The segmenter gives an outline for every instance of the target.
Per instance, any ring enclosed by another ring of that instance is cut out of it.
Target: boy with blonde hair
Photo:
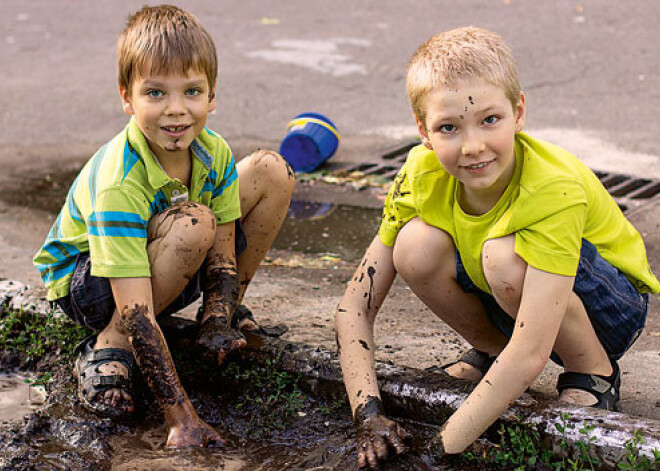
[[[471,26],[444,32],[429,39],[415,52],[408,69],[407,90],[422,144],[412,149],[388,194],[378,235],[372,242],[338,306],[335,319],[341,365],[358,432],[358,465],[376,467],[392,447],[397,454],[406,451],[406,431],[384,415],[375,374],[373,324],[397,272],[434,313],[459,333],[473,348],[442,370],[449,375],[479,383],[430,444],[433,457],[462,452],[519,397],[543,369],[549,357],[564,367],[557,384],[561,400],[613,410],[619,397],[620,373],[617,361],[634,342],[644,326],[648,305],[648,294],[660,291],[660,284],[650,270],[643,241],[593,173],[567,151],[522,133],[526,106],[511,51],[497,34]]]
[[[34,259],[48,288],[48,299],[57,303],[70,318],[99,332],[79,345],[75,371],[79,384],[79,398],[86,407],[102,416],[121,417],[133,415],[137,367],[161,409],[169,429],[167,445],[178,447],[223,443],[219,433],[199,418],[181,384],[156,317],[171,314],[203,296],[197,345],[203,354],[219,365],[230,352],[247,346],[241,329],[260,329],[241,302],[246,289],[285,218],[294,183],[293,174],[278,153],[260,150],[236,164],[227,142],[206,127],[208,113],[214,110],[218,59],[213,39],[194,16],[176,7],[165,5],[143,8],[130,18],[118,41],[117,52],[119,90],[125,114],[132,117],[127,126],[88,161],[72,185],[62,209],[43,246]]]

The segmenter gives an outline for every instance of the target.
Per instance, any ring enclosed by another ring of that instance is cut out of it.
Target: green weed
[[[42,314],[19,310],[2,308],[0,312],[0,342],[5,350],[14,352],[25,358],[27,364],[33,366],[49,354],[71,356],[75,347],[89,332],[85,329],[75,324],[63,316],[55,316],[52,310]]]
[[[250,434],[256,438],[273,429],[284,429],[287,419],[294,416],[302,409],[303,401],[303,394],[298,385],[301,376],[278,370],[276,366],[280,357],[266,360],[265,365],[251,365],[243,368],[235,363],[230,363],[226,369],[226,374],[230,376],[242,386],[243,392],[236,404],[236,408],[246,410],[249,415]]]
[[[540,434],[533,426],[524,424],[500,425],[498,433],[501,440],[488,451],[482,454],[467,452],[462,455],[465,459],[491,465],[497,468],[509,468],[522,471],[538,464],[543,469],[581,471],[594,471],[601,462],[590,454],[590,449],[595,439],[592,433],[596,426],[584,424],[578,431],[582,439],[573,443],[574,453],[571,458],[571,449],[567,436],[568,431],[574,429],[576,425],[570,422],[570,413],[561,413],[560,422],[554,425],[561,434],[560,446],[562,450],[562,459],[554,458],[550,452],[542,448]],[[640,453],[640,447],[645,441],[642,430],[635,430],[632,438],[625,443],[627,453],[617,465],[619,470],[652,471],[660,464],[660,450],[653,450],[653,460]]]
[[[651,459],[645,455],[640,455],[639,446],[646,443],[641,430],[634,430],[632,438],[625,442],[624,446],[628,452],[621,462],[618,463],[618,468],[622,470],[649,471],[656,469],[659,464],[660,466],[660,451],[654,449],[653,452],[654,458]]]

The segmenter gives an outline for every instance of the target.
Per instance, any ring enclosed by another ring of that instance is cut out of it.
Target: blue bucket
[[[311,172],[317,168],[334,154],[338,147],[340,136],[336,127],[329,118],[317,113],[308,112],[298,115],[287,124],[287,134],[280,144],[279,152],[287,161],[296,172]]]

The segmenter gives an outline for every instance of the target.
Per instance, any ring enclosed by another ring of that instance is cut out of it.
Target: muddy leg
[[[575,293],[571,293],[566,310],[553,349],[562,360],[566,371],[596,374],[607,376],[612,374],[612,367],[607,355],[596,334],[582,302]],[[523,285],[527,264],[515,252],[515,236],[509,236],[487,241],[483,249],[483,260],[484,272],[497,302],[515,320],[520,305]],[[562,393],[561,400],[582,405],[591,405],[597,402],[591,393],[575,389],[567,389]]]
[[[240,197],[242,216],[241,222],[248,241],[248,249],[238,257],[239,291],[239,304],[242,299],[249,284],[284,222],[295,183],[295,177],[289,166],[281,156],[275,152],[264,150],[259,150],[237,163],[237,170],[239,179]]]
[[[157,315],[178,296],[185,287],[189,280],[199,269],[213,240],[215,228],[215,218],[212,212],[206,207],[192,203],[183,203],[167,210],[152,218],[148,226],[148,251],[152,272],[151,280],[154,308]],[[109,348],[119,348],[131,351],[129,340],[129,332],[121,321],[119,313],[116,309],[108,326],[99,333],[94,349]],[[102,399],[105,403],[116,407],[121,404],[126,404],[126,410],[133,411],[132,399],[126,391],[119,389],[112,389],[107,391]],[[100,366],[99,373],[106,375],[127,375],[126,368],[121,363],[111,362]]]
[[[394,248],[394,263],[398,273],[402,276],[416,295],[438,316],[478,350],[496,355],[503,349],[507,339],[489,320],[482,304],[475,295],[464,292],[456,280],[456,263],[455,248],[451,237],[442,230],[430,226],[415,217],[401,229],[397,237]],[[449,374],[455,377],[472,380],[481,378],[481,372],[470,365],[460,362],[446,370]]]

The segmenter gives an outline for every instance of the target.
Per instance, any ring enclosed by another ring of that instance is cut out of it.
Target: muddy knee
[[[410,284],[425,281],[440,274],[450,277],[455,274],[455,249],[452,239],[446,232],[428,225],[418,218],[414,218],[410,221],[399,231],[393,249],[393,262],[398,273]]]
[[[267,179],[269,184],[276,188],[292,190],[295,183],[295,176],[293,170],[282,156],[276,152],[269,150],[258,150],[248,157],[250,164],[260,177]]]
[[[175,245],[180,248],[198,252],[204,256],[213,244],[216,228],[216,216],[207,206],[197,203],[185,202],[167,209],[156,216],[149,222],[148,233],[150,243],[157,240],[162,244],[169,246]]]
[[[482,262],[484,274],[493,294],[500,305],[511,315],[515,315],[519,306],[522,292],[523,283],[527,265],[521,257],[515,253],[515,235],[489,240],[484,243],[482,251]]]

